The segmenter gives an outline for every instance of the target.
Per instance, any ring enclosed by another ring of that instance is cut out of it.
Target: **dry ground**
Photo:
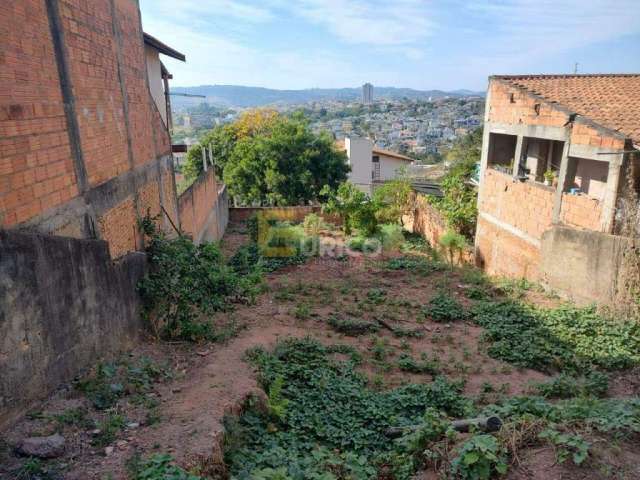
[[[421,353],[438,359],[447,377],[466,380],[465,393],[487,403],[494,401],[497,396],[526,393],[530,383],[546,379],[540,372],[516,368],[487,356],[479,339],[482,329],[470,323],[438,324],[425,319],[420,310],[434,295],[438,288],[448,288],[464,304],[470,303],[464,296],[465,285],[459,273],[444,271],[422,276],[413,272],[385,270],[379,261],[356,259],[352,261],[311,261],[305,265],[287,268],[267,276],[267,288],[254,305],[237,307],[234,311],[217,315],[213,320],[220,324],[234,323],[244,327],[225,344],[191,345],[146,342],[129,355],[129,360],[144,356],[171,367],[172,378],[154,385],[152,396],[158,400],[159,421],[145,426],[147,412],[144,407],[134,405],[127,396],[118,403],[118,410],[129,422],[138,422],[141,426],[123,429],[112,444],[113,452],[106,456],[105,449],[91,446],[91,432],[78,426],[60,426],[50,420],[39,418],[25,419],[3,436],[4,452],[0,451],[0,478],[12,478],[23,460],[13,456],[11,446],[25,436],[63,431],[68,447],[65,456],[50,462],[64,479],[127,479],[126,463],[136,452],[144,457],[156,452],[170,453],[180,464],[188,466],[211,454],[214,438],[221,429],[224,414],[257,387],[255,374],[242,357],[246,350],[256,345],[271,346],[281,338],[308,335],[326,343],[350,343],[362,353],[365,361],[361,367],[371,380],[372,388],[384,389],[406,382],[430,382],[431,376],[402,373],[396,366],[397,357],[405,351],[419,359]],[[597,471],[556,465],[552,451],[529,450],[522,458],[522,466],[509,472],[509,478],[574,479],[614,478]],[[326,320],[333,313],[364,319],[378,318],[395,327],[423,332],[423,338],[398,338],[385,328],[372,335],[349,337],[338,334],[327,325]],[[70,387],[57,392],[41,409],[47,413],[60,413],[72,407],[86,406],[95,420],[103,415],[90,408],[82,394]],[[640,464],[639,454],[620,444],[609,461],[628,478],[640,478],[640,472],[627,473],[629,465]],[[233,252],[247,238],[236,228],[231,228],[224,241],[225,253]],[[364,301],[372,288],[386,292],[386,301],[374,306]],[[560,302],[540,292],[530,292],[530,300],[548,305]],[[493,393],[481,393],[489,383],[493,386]]]

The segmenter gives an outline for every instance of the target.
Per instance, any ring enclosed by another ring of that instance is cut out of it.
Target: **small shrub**
[[[425,276],[433,272],[440,271],[443,269],[443,264],[420,257],[406,256],[389,259],[384,266],[390,270],[405,270]]]
[[[451,295],[441,292],[434,296],[423,309],[423,313],[434,321],[439,322],[451,322],[465,319],[467,314],[463,306],[454,298]]]
[[[402,353],[398,359],[397,365],[400,370],[412,373],[436,375],[440,374],[440,367],[437,360],[423,360],[419,362],[414,359],[411,355]]]
[[[447,254],[450,266],[453,267],[456,255],[458,256],[458,261],[461,262],[463,252],[467,244],[464,236],[451,230],[449,230],[439,238],[439,242]]]
[[[304,219],[303,224],[304,233],[309,236],[315,237],[319,235],[320,231],[326,227],[324,220],[318,214],[312,213],[307,215]]]
[[[202,480],[202,478],[191,474],[174,464],[171,455],[156,454],[147,460],[131,468],[132,480]]]
[[[564,372],[548,382],[535,384],[534,387],[535,391],[540,395],[546,398],[568,398],[580,396],[593,396],[600,397],[606,395],[608,388],[608,376],[602,372],[594,371],[582,377],[574,377]]]
[[[126,421],[124,417],[118,414],[110,413],[103,421],[98,422],[97,427],[99,433],[93,438],[92,443],[93,447],[103,448],[109,445],[117,438],[117,434],[124,428]]]
[[[547,428],[539,434],[539,438],[547,441],[554,446],[558,463],[563,463],[570,457],[575,465],[581,465],[588,457],[590,445],[581,435],[561,432],[553,428]]]
[[[452,473],[459,478],[466,480],[489,480],[499,475],[504,475],[508,468],[506,454],[505,450],[500,445],[495,437],[485,434],[479,434],[471,437],[468,441],[464,443],[457,457],[452,461],[451,468]]]
[[[232,302],[251,301],[257,294],[257,286],[262,278],[260,269],[240,275],[232,267],[225,265],[218,246],[212,243],[195,244],[188,238],[182,236],[172,239],[166,238],[147,218],[141,223],[145,228],[145,233],[151,238],[147,250],[150,267],[149,272],[137,285],[142,298],[145,316],[149,320],[155,335],[163,338],[195,341],[215,339],[214,325],[201,318],[208,314],[227,309]]]
[[[403,228],[399,225],[390,223],[388,224],[384,224],[379,226],[378,238],[380,239],[382,246],[384,250],[395,250],[399,248],[404,242]]]

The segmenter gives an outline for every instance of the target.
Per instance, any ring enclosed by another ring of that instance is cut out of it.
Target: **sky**
[[[577,62],[579,73],[609,73],[640,72],[640,0],[256,0],[140,0],[144,31],[187,55],[187,64],[165,57],[163,61],[174,77],[173,86],[190,86],[210,84],[242,85],[284,89],[355,87],[367,82],[380,86],[451,90],[461,89],[486,90],[488,75],[505,74],[572,73]]]

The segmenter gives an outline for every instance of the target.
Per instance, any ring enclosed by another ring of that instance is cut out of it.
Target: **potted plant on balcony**
[[[548,186],[552,186],[555,178],[555,173],[550,169],[549,169],[544,172],[543,176],[544,180],[544,185]]]

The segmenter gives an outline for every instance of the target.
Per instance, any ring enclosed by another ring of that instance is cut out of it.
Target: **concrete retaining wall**
[[[609,303],[612,299],[617,280],[623,253],[629,240],[624,237],[558,226],[554,226],[543,234],[541,246],[541,280],[552,288],[569,296],[578,303]]]
[[[115,264],[111,259],[107,242],[101,241],[26,234],[0,231],[0,429],[7,426],[36,402],[45,398],[61,384],[71,381],[80,371],[94,364],[101,358],[110,357],[132,345],[142,328],[136,284],[144,274],[146,262],[144,253],[134,253],[124,256]]]

